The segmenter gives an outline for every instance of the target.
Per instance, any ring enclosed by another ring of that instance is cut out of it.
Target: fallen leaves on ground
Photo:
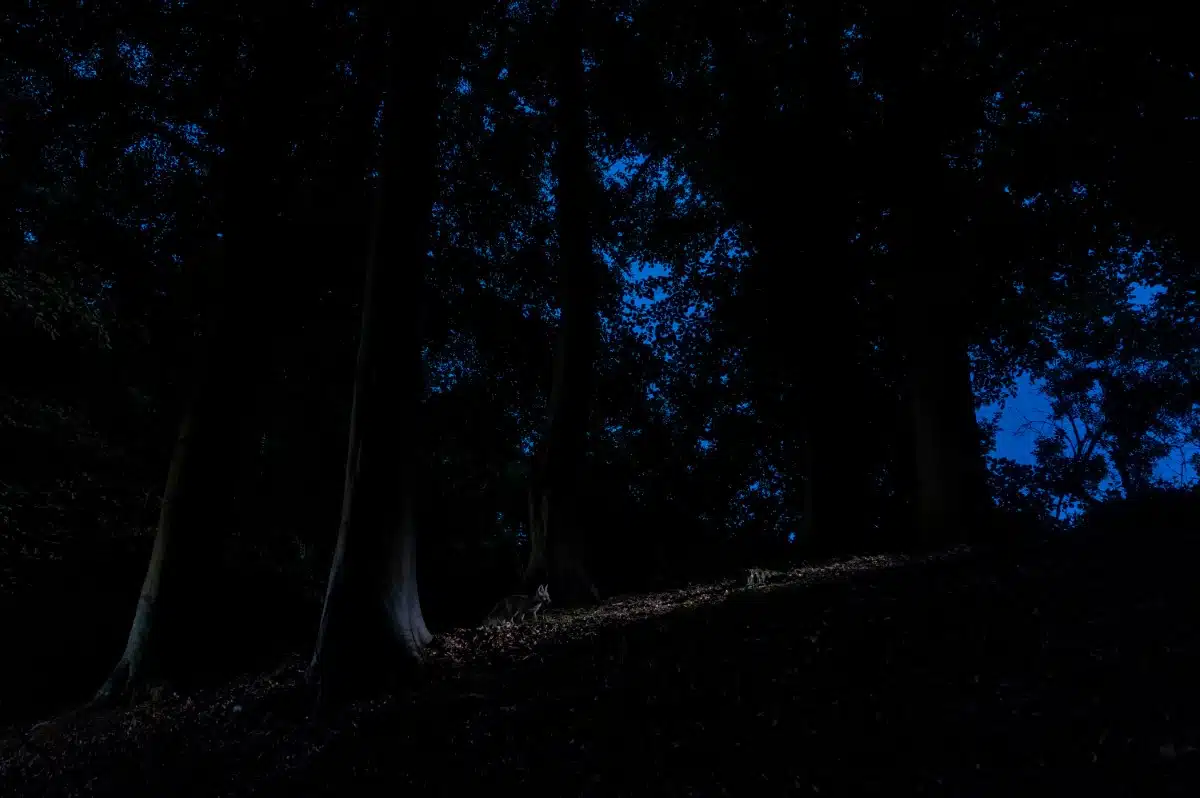
[[[438,637],[418,682],[391,695],[349,705],[330,717],[312,718],[299,657],[275,671],[188,696],[165,693],[129,709],[65,717],[0,741],[0,794],[82,795],[183,794],[355,794],[379,784],[395,790],[515,789],[558,795],[848,794],[871,790],[930,795],[1008,795],[1034,788],[1073,794],[1200,794],[1200,703],[1194,683],[1198,649],[1192,614],[1200,588],[1191,576],[1197,545],[1179,540],[1137,553],[1083,543],[1046,545],[995,556],[959,549],[923,558],[867,557],[776,573],[767,585],[745,588],[733,581],[616,598],[590,610],[552,611],[534,623],[452,631]]]

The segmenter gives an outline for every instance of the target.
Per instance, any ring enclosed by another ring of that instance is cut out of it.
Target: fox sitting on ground
[[[551,603],[548,591],[548,585],[539,585],[533,596],[517,594],[502,599],[488,615],[486,625],[497,625],[507,622],[516,622],[531,613],[535,621],[539,611],[546,605]]]

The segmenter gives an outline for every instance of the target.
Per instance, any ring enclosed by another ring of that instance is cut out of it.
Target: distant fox
[[[486,623],[490,625],[496,625],[510,621],[516,621],[531,613],[535,621],[539,611],[551,602],[548,592],[548,585],[544,584],[539,586],[533,596],[519,594],[506,597],[497,604],[488,615]]]

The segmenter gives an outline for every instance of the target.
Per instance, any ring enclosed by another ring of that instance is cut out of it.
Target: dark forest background
[[[416,592],[410,557],[384,547],[398,525],[419,532],[420,613],[433,629],[477,623],[498,596],[544,577],[567,603],[724,575],[732,568],[842,553],[994,543],[1069,530],[1130,501],[1187,506],[1196,491],[1200,353],[1196,205],[1200,103],[1194,36],[1182,12],[1144,2],[1119,12],[1065,0],[1042,2],[465,2],[424,9],[349,2],[19,2],[0,12],[0,609],[8,663],[19,670],[0,698],[4,721],[89,698],[120,661],[157,534],[165,543],[161,629],[198,669],[266,667],[285,650],[312,650],[340,527],[349,562],[404,561],[389,583]],[[978,410],[1012,396],[1028,375],[1040,379],[1051,413],[1037,431],[1032,464],[995,455],[997,419]],[[348,564],[348,585],[385,578]],[[359,472],[347,479],[348,440]]]

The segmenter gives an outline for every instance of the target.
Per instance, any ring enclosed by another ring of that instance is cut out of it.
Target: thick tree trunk
[[[93,699],[93,705],[103,706],[125,698],[149,680],[178,677],[198,670],[204,661],[211,660],[211,633],[216,623],[200,605],[201,587],[212,580],[218,547],[211,534],[221,523],[227,495],[220,480],[231,434],[214,421],[222,416],[221,403],[233,401],[226,385],[216,379],[223,350],[220,342],[228,337],[226,304],[221,299],[225,267],[223,247],[215,245],[192,289],[207,300],[208,310],[204,334],[196,341],[190,380],[191,385],[167,473],[153,548],[124,650],[112,672]]]
[[[247,434],[256,429],[254,414],[247,412],[247,396],[255,396],[262,371],[264,331],[271,326],[263,298],[269,285],[276,201],[272,170],[279,132],[288,128],[285,115],[293,105],[280,91],[294,42],[264,33],[255,49],[259,64],[249,85],[238,85],[235,103],[222,109],[220,139],[229,143],[229,155],[217,161],[211,183],[218,188],[223,238],[213,244],[189,285],[188,304],[204,310],[204,333],[197,338],[184,411],[169,468],[154,546],[124,651],[96,698],[97,703],[111,702],[150,679],[182,677],[230,660],[226,619],[213,606],[232,606],[225,595],[214,601],[212,585],[219,584],[223,538],[242,521],[235,514],[240,453]],[[231,63],[236,54],[226,52],[223,61]]]
[[[917,530],[930,543],[977,537],[987,509],[986,469],[980,448],[963,323],[952,303],[937,300],[938,289],[926,283],[926,289],[908,292],[906,314],[907,388],[913,443],[916,494],[914,500]]]
[[[957,257],[969,261],[972,252],[944,215],[955,213],[948,186],[932,187],[937,175],[911,173],[907,193],[912,199],[902,212],[906,229],[895,251],[906,267],[896,286],[901,339],[905,362],[905,384],[910,430],[914,496],[912,502],[915,539],[930,544],[987,537],[991,502],[987,486],[987,472],[976,418],[968,352],[969,321],[966,315],[971,291],[964,274],[972,266],[953,262]],[[922,161],[932,171],[944,169],[939,159],[927,158]],[[913,188],[921,179],[931,188],[924,191]]]
[[[558,140],[555,156],[560,253],[561,322],[546,431],[533,464],[529,501],[531,551],[525,577],[530,585],[547,582],[556,602],[575,603],[598,599],[598,593],[582,563],[589,492],[582,476],[586,453],[587,430],[593,394],[593,369],[598,331],[596,317],[599,264],[593,254],[590,216],[595,199],[595,184],[590,161],[582,59],[582,0],[565,0],[559,5],[554,28],[559,42],[556,78],[559,99]]]
[[[179,512],[185,510],[184,491],[191,475],[186,472],[191,464],[195,415],[190,406],[185,412],[170,463],[152,552],[125,647],[117,664],[94,698],[93,703],[99,705],[107,704],[126,695],[130,689],[144,680],[150,654],[152,634],[159,631],[163,577],[166,570],[168,554],[175,554],[178,547],[176,536],[180,534],[179,525],[186,522]]]
[[[372,689],[399,676],[402,668],[418,664],[431,637],[422,615],[416,579],[415,470],[419,410],[424,388],[419,317],[431,209],[436,193],[436,147],[438,100],[435,57],[409,47],[413,42],[392,19],[385,115],[382,177],[376,194],[371,246],[367,263],[341,522],[309,677],[323,699],[342,697],[353,691]]]
[[[899,304],[900,336],[904,353],[916,494],[913,498],[915,533],[926,543],[976,538],[985,533],[991,508],[986,469],[975,413],[968,354],[969,306],[973,292],[972,279],[977,267],[969,221],[961,219],[956,184],[945,163],[943,148],[956,132],[955,126],[973,124],[974,117],[963,109],[970,109],[971,95],[943,65],[927,72],[922,67],[941,44],[942,24],[949,9],[932,4],[916,16],[905,16],[893,33],[897,50],[897,87],[891,99],[897,133],[892,154],[894,215],[898,235],[893,252],[904,268],[895,278],[895,298]],[[929,119],[941,120],[950,127],[939,136],[930,134]]]

